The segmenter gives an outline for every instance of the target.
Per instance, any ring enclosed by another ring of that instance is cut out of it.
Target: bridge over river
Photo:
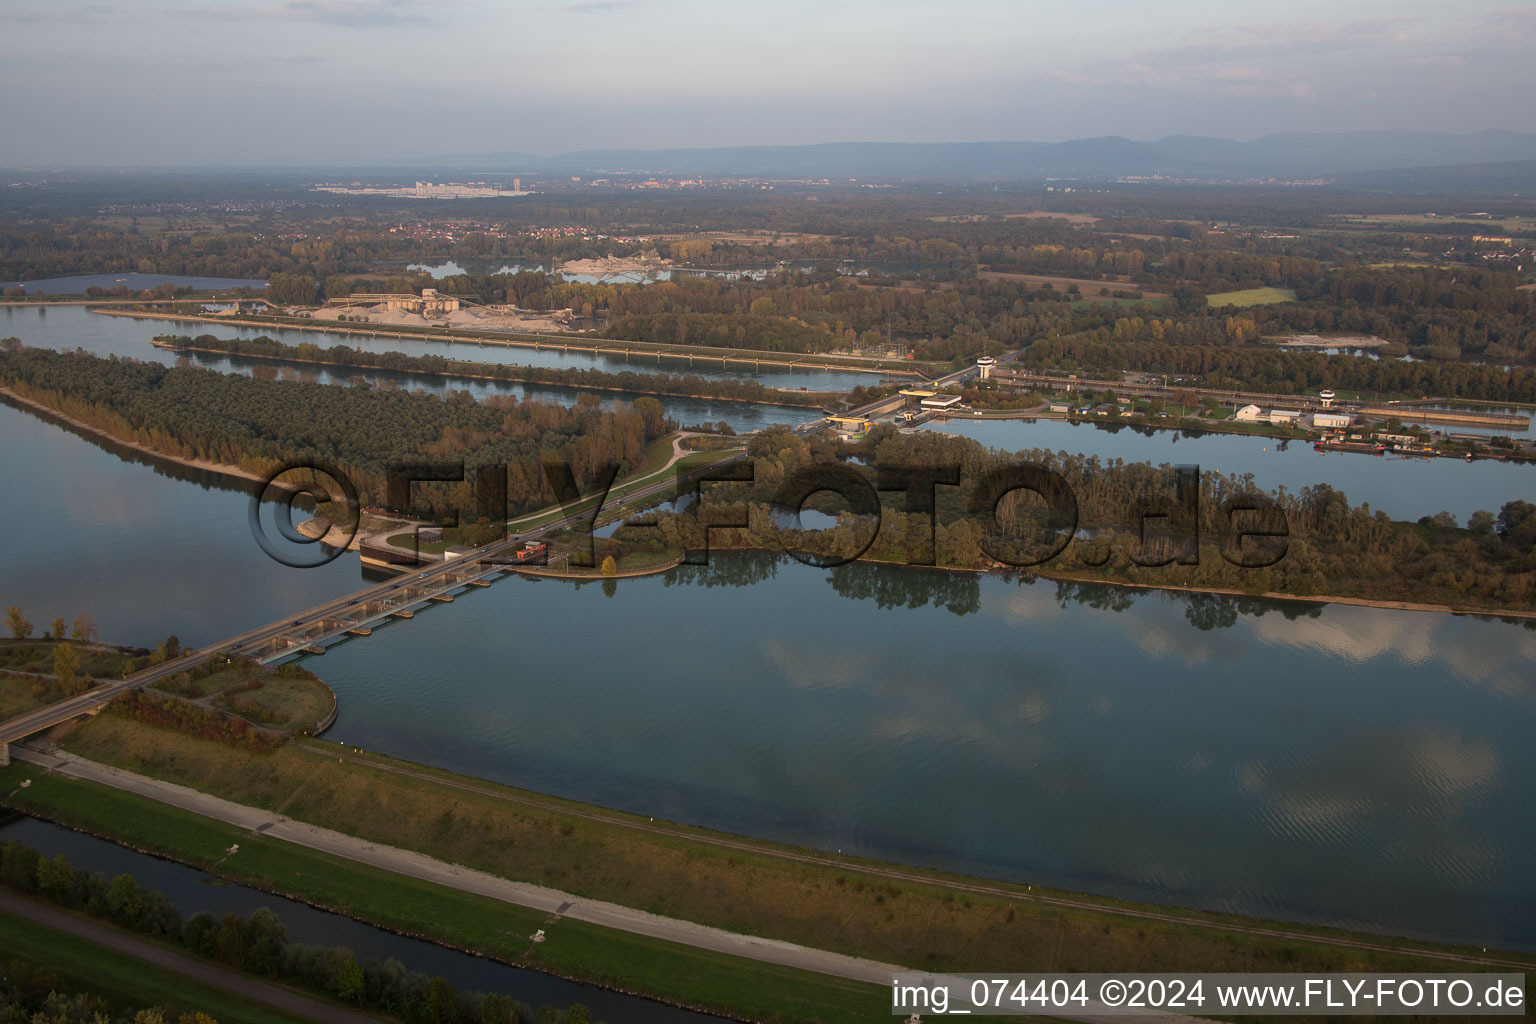
[[[594,517],[594,510],[583,502],[574,510],[542,525],[474,549],[462,556],[414,568],[408,576],[380,583],[153,666],[120,680],[108,681],[84,692],[0,723],[0,767],[9,763],[9,744],[84,715],[94,715],[118,695],[188,671],[215,652],[243,656],[264,664],[307,651],[323,651],[325,642],[349,635],[366,635],[371,625],[392,618],[410,618],[416,609],[437,601],[451,601],[456,593],[472,586],[487,586],[517,563],[511,554],[522,545]],[[621,500],[627,504],[669,493],[719,467],[745,459],[745,453],[736,453],[676,475],[660,471],[659,480],[623,494]]]

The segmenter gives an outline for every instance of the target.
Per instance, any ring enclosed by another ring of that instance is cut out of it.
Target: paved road
[[[269,1006],[304,1019],[329,1024],[378,1024],[379,1019],[323,1002],[234,971],[177,953],[164,947],[59,911],[5,892],[0,892],[0,910],[185,976],[242,998]]]
[[[774,940],[763,939],[660,916],[606,902],[591,900],[543,886],[513,881],[401,849],[384,846],[211,796],[179,785],[131,773],[63,753],[45,753],[28,748],[16,748],[15,757],[55,771],[64,776],[100,783],[242,828],[353,861],[485,897],[563,917],[680,944],[884,986],[890,984],[892,972],[903,968]],[[559,941],[558,928],[554,928],[548,941]]]
[[[208,651],[224,651],[232,654],[250,653],[278,637],[311,633],[309,626],[319,620],[344,618],[356,606],[398,596],[402,587],[426,591],[436,588],[442,576],[472,568],[477,562],[497,556],[521,544],[590,518],[593,509],[583,508],[548,523],[481,546],[462,557],[426,566],[407,576],[368,587],[206,647],[203,651],[186,655],[154,666],[126,679],[109,682],[78,695],[0,723],[0,744],[10,743],[86,713],[94,713],[124,691],[141,687],[189,669],[202,661]],[[663,469],[656,472],[657,481],[624,494],[620,500],[627,502],[668,492],[681,483],[678,476]],[[733,455],[682,475],[682,481],[746,457],[744,453]],[[333,635],[335,630],[321,630],[318,635]]]
[[[513,881],[409,851],[374,843],[218,798],[183,786],[131,773],[71,755],[19,748],[15,756],[63,775],[103,784],[239,827],[352,861],[495,900],[620,931],[748,959],[888,987],[895,975],[911,969],[781,941],[744,935],[574,895],[543,886]],[[1088,1024],[1124,1024],[1127,1018],[1057,1012],[1051,1016]],[[1195,1024],[1197,1018],[1172,1015],[1150,1015],[1137,1019],[1162,1024]],[[546,926],[547,941],[560,942],[558,924]]]
[[[1020,891],[1014,887],[935,876],[921,871],[875,863],[850,864],[846,859],[796,849],[774,848],[771,857],[941,889],[1100,914],[1111,917],[1207,928],[1217,933],[1239,933],[1283,941],[1304,942],[1338,948],[1383,953],[1486,967],[1529,972],[1536,968],[1536,961],[1496,953],[1480,954],[1443,949],[1423,949],[1326,933],[1317,933],[1257,921],[1247,924],[1231,920],[1211,923],[1177,912],[1127,905],[1106,904],[1095,899],[1051,892]],[[560,805],[558,813],[637,832],[664,836],[760,856],[765,852],[765,844],[724,834],[707,834],[663,822],[639,822],[630,817],[596,808],[584,809]],[[355,758],[372,771],[384,771],[542,811],[551,809],[549,800],[523,796],[488,783],[478,784],[367,758]],[[331,756],[321,746],[300,744],[294,748],[321,758]]]

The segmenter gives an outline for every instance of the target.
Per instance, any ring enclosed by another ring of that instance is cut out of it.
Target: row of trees
[[[846,466],[847,445],[802,438],[784,429],[763,432],[748,443],[755,460],[753,484],[719,485],[709,503],[722,518],[747,516],[747,528],[711,532],[709,545],[808,551],[846,557],[868,542],[864,558],[979,569],[999,564],[1028,565],[1110,581],[1304,596],[1324,594],[1514,609],[1536,608],[1536,505],[1511,501],[1496,514],[1480,513],[1463,528],[1444,517],[1406,525],[1351,502],[1328,484],[1262,495],[1248,478],[1204,473],[1197,503],[1189,513],[1174,469],[1036,449],[1010,453],[988,450],[971,440],[930,432],[905,435],[877,426],[859,451],[867,465]],[[927,514],[905,512],[897,495],[880,513],[878,530],[822,491],[807,506],[838,515],[836,524],[809,537],[774,510],[786,485],[833,465],[873,480],[882,472],[954,469],[960,484],[936,488],[936,526]],[[1072,515],[1017,490],[1000,504],[998,520],[971,505],[982,484],[1021,465],[1035,467],[1060,483]],[[703,546],[700,502],[680,514],[663,514],[658,534],[667,544],[692,548]],[[1240,538],[1237,531],[1283,523],[1285,539]],[[1232,518],[1225,510],[1232,503],[1254,505],[1259,519]],[[1140,516],[1148,511],[1171,515],[1144,531]]]
[[[188,1011],[171,1018],[161,1007],[131,1008],[115,1014],[106,999],[83,992],[70,992],[71,985],[64,981],[56,967],[50,964],[34,964],[16,958],[10,962],[0,983],[0,1024],[218,1024],[217,1019],[199,1011]]]
[[[100,873],[74,867],[63,853],[48,859],[33,848],[12,840],[0,847],[0,881],[8,888],[41,898],[59,906],[105,920],[158,941],[177,944],[197,956],[240,970],[328,995],[340,1001],[416,1024],[589,1024],[588,1010],[579,1004],[562,1011],[542,1006],[538,1013],[507,995],[459,991],[445,979],[409,970],[398,961],[358,957],[347,947],[328,947],[290,942],[281,919],[269,908],[259,908],[247,918],[229,912],[220,918],[201,912],[185,920],[166,894],[142,887],[132,876],[124,873],[110,880]]]
[[[1429,396],[1505,402],[1536,402],[1536,367],[1502,368],[1480,364],[1378,358],[1261,346],[1232,347],[1179,343],[1175,334],[1156,341],[1148,325],[1115,341],[1099,332],[1039,339],[1021,357],[1025,365],[1042,370],[1109,372],[1132,370],[1200,377],[1209,387],[1252,387],[1286,394],[1324,387],[1384,395]]]
[[[193,349],[275,360],[296,360],[409,373],[487,378],[578,389],[632,392],[810,406],[819,404],[818,396],[783,392],[749,379],[710,379],[691,374],[657,374],[629,371],[611,372],[592,369],[525,366],[514,364],[459,361],[431,355],[413,356],[398,352],[380,352],[335,346],[323,349],[309,342],[291,346],[267,337],[222,339],[207,334],[192,338],[184,336],[161,336],[155,340]],[[648,429],[660,431],[666,428],[665,410],[658,401],[640,399],[632,406],[647,419]]]
[[[266,381],[218,372],[6,345],[0,348],[0,381],[20,394],[122,440],[139,443],[173,457],[222,464],[265,475],[286,466],[317,460],[336,466],[353,481],[364,504],[385,504],[387,470],[394,464],[463,460],[465,482],[415,487],[412,501],[421,513],[475,508],[474,478],[483,467],[507,467],[509,512],[520,514],[554,501],[540,462],[550,459],[570,465],[578,488],[585,492],[610,463],[642,466],[647,445],[670,429],[653,399],[606,411],[595,396],[582,394],[573,408],[499,395],[478,402],[462,391],[443,397],[419,393],[336,387],[306,382]]]
[[[76,616],[72,627],[67,629],[64,618],[56,616],[44,638],[49,639],[61,640],[66,637],[79,643],[91,643],[97,639],[97,627],[93,617],[81,613]],[[7,624],[13,639],[21,640],[30,638],[34,628],[31,622],[27,620],[20,606],[12,605],[5,609]]]

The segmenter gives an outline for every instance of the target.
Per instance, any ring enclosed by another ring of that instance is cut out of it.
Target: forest
[[[307,362],[440,376],[469,376],[573,388],[673,396],[691,396],[807,407],[819,406],[823,397],[817,393],[782,391],[749,379],[704,378],[691,374],[654,374],[629,371],[611,372],[592,369],[521,366],[516,364],[460,361],[437,356],[412,356],[397,352],[376,352],[337,345],[323,349],[309,342],[291,346],[267,337],[222,339],[209,335],[191,336],[159,336],[154,340],[186,350],[225,353],[253,358]]]
[[[554,499],[541,468],[541,460],[566,461],[583,493],[611,462],[640,467],[648,444],[672,429],[659,402],[645,396],[615,411],[606,411],[595,396],[583,394],[573,409],[497,395],[478,402],[462,391],[442,397],[419,393],[254,378],[205,370],[27,348],[9,339],[0,345],[0,385],[120,440],[142,444],[172,458],[211,462],[261,474],[314,460],[334,465],[351,478],[364,504],[384,504],[388,468],[393,464],[462,460],[467,482],[483,467],[506,466],[508,510],[515,514],[548,506]],[[477,507],[472,483],[417,487],[418,512],[433,514]]]
[[[1170,468],[1043,450],[997,452],[965,438],[929,432],[902,435],[882,425],[855,449],[773,428],[749,440],[755,477],[751,483],[720,484],[682,513],[658,513],[655,527],[623,527],[614,541],[697,551],[737,547],[792,552],[813,564],[837,564],[848,557],[959,569],[1026,570],[1066,579],[1261,595],[1323,596],[1507,610],[1536,610],[1536,505],[1518,500],[1474,515],[1463,525],[1443,514],[1407,524],[1350,503],[1345,493],[1325,484],[1265,495],[1251,480],[1204,472],[1195,492]],[[837,516],[836,525],[802,532],[791,519],[810,480],[850,496],[836,499],[823,488],[804,507]],[[914,472],[921,492],[936,478],[946,481],[927,492],[937,517],[910,505]],[[997,500],[999,480],[1015,480],[1021,466],[1038,494],[1018,490]],[[705,543],[703,525],[746,520],[749,526],[711,529]],[[872,483],[896,488],[880,502]],[[862,465],[844,461],[851,453],[867,461]]]

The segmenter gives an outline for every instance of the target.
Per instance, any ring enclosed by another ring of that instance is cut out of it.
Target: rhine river
[[[323,348],[339,345],[370,351],[390,351],[482,362],[623,372],[692,374],[711,379],[756,379],[770,387],[817,390],[840,390],[878,382],[878,375],[856,372],[764,367],[755,375],[748,366],[699,360],[697,366],[674,360],[635,359],[629,362],[622,357],[467,342],[442,342],[334,333],[123,317],[91,313],[81,306],[0,307],[0,338],[14,336],[29,346],[62,350],[82,349],[100,356],[114,355],[173,365],[182,356],[148,343],[155,335],[211,335],[221,338],[254,338],[264,334],[293,346],[308,341]],[[462,389],[478,396],[500,394],[573,405],[579,389],[407,374],[354,367],[325,367],[294,363],[283,368],[286,376],[344,383],[357,377],[374,383],[440,392]],[[799,424],[821,415],[814,409],[681,397],[658,396],[670,416],[684,424],[727,422],[740,433],[775,423]],[[249,373],[258,365],[274,366],[274,362],[207,353],[192,353],[191,364],[227,372]],[[607,402],[614,401],[614,393],[595,392]]]
[[[1446,510],[1462,521],[1481,508],[1495,513],[1504,502],[1517,499],[1536,501],[1536,467],[1488,461],[1425,460],[1314,452],[1309,444],[1241,435],[1188,435],[1173,431],[1050,421],[970,421],[957,419],[932,425],[1007,450],[1038,448],[1095,454],[1107,459],[1195,465],[1233,475],[1248,473],[1266,490],[1282,486],[1292,491],[1323,482],[1398,519],[1413,520]],[[171,363],[185,357],[147,344],[156,334],[210,334],[227,338],[273,334],[291,345],[308,340],[324,348],[338,343],[371,350],[441,355],[477,361],[616,370],[657,371],[654,362],[553,351],[302,331],[269,331],[225,325],[136,319],[92,314],[80,306],[0,308],[0,337],[15,336],[28,345]],[[433,391],[466,390],[480,398],[493,393],[572,405],[580,389],[465,380],[349,368],[327,368],[293,364],[279,367],[283,375],[340,383],[359,377],[378,385]],[[817,410],[692,398],[659,397],[669,416],[686,425],[724,421],[739,433],[776,423],[799,424],[817,418]],[[878,380],[873,374],[804,370],[772,372],[765,366],[757,378],[774,387],[845,388]],[[219,371],[247,373],[271,361],[198,353],[189,362]],[[745,368],[733,363],[729,369],[694,369],[703,376],[750,377]],[[596,392],[606,402],[635,397]],[[678,372],[680,364],[670,363],[658,369]]]
[[[336,740],[571,798],[786,842],[1128,898],[1487,945],[1536,949],[1536,819],[1529,812],[1536,781],[1536,629],[1484,618],[1178,596],[858,565],[829,572],[766,557],[718,556],[713,566],[611,585],[507,580],[338,646],[309,662],[340,694]],[[119,457],[26,413],[0,406],[7,537],[4,604],[19,603],[34,623],[92,613],[108,639],[150,646],[172,633],[199,646],[359,586],[355,554],[313,571],[269,562],[249,537],[244,494]]]

